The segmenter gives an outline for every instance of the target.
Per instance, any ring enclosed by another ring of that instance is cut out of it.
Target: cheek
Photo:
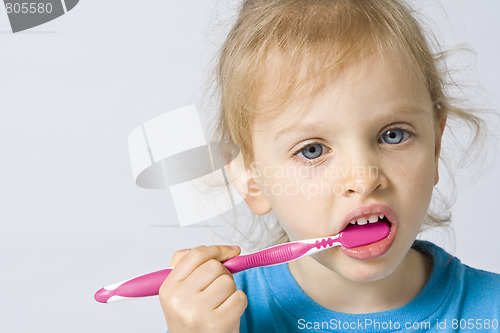
[[[428,150],[422,149],[422,150],[413,152],[412,156],[398,162],[392,164],[392,173],[394,176],[391,180],[394,186],[400,194],[400,196],[410,210],[415,216],[424,217],[427,211],[434,187],[435,173],[435,164],[434,154]]]
[[[286,169],[288,173],[281,173],[277,172],[271,177],[262,177],[262,183],[265,194],[273,208],[273,212],[292,239],[317,237],[330,232],[329,225],[330,212],[332,205],[331,201],[332,197],[323,193],[324,189],[324,180],[319,175],[313,176],[299,173],[300,168],[290,168]],[[271,176],[268,171],[267,176]]]

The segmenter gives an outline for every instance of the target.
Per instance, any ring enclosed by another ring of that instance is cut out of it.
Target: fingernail
[[[235,245],[230,245],[228,246],[237,251],[241,250],[240,249],[238,246]]]

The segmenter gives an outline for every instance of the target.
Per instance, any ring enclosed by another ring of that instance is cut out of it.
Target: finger
[[[190,287],[200,292],[204,290],[208,287],[218,278],[222,275],[229,275],[231,274],[228,269],[221,264],[221,262],[215,259],[210,259],[195,269],[187,278],[183,280],[183,283],[190,285]]]
[[[211,309],[215,309],[219,307],[223,303],[236,291],[236,285],[231,275],[223,274],[214,280],[206,289],[202,291],[202,297],[206,305]]]
[[[243,314],[248,304],[247,295],[241,290],[237,290],[231,294],[219,307],[214,310],[216,314],[229,317],[241,317]]]
[[[172,267],[176,265],[182,258],[182,257],[190,251],[190,249],[182,249],[175,252],[169,264],[169,267]]]
[[[235,247],[224,245],[214,245],[212,246],[202,246],[192,249],[182,257],[182,258],[177,264],[175,268],[169,276],[173,279],[180,281],[185,279],[198,267],[211,259],[215,259],[222,262],[227,260],[241,253],[239,247],[233,246]]]

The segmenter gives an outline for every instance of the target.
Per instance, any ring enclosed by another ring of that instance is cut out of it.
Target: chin
[[[378,281],[384,279],[394,272],[397,266],[397,264],[392,261],[387,254],[372,260],[358,260],[343,256],[334,262],[330,262],[326,267],[344,278],[354,282],[365,283]]]
[[[377,265],[368,265],[364,264],[353,264],[346,267],[339,272],[342,275],[346,278],[354,282],[364,283],[373,282],[381,280],[385,278],[391,274],[393,270],[386,267],[381,266]]]

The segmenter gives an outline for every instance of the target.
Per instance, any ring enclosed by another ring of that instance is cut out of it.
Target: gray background
[[[69,13],[53,21],[23,33],[11,34],[6,12],[0,9],[0,223],[0,332],[164,332],[166,327],[157,297],[108,305],[93,301],[93,293],[103,286],[132,276],[165,267],[176,249],[211,243],[216,240],[203,228],[167,228],[156,225],[172,224],[168,192],[139,189],[134,185],[128,159],[127,136],[140,123],[166,111],[185,105],[202,101],[211,61],[237,5],[236,1],[161,1],[87,0],[81,2]],[[456,177],[459,184],[457,202],[453,209],[455,238],[447,231],[429,232],[422,235],[452,251],[467,264],[500,273],[497,208],[500,183],[500,162],[494,159],[489,169],[468,168]],[[500,5],[498,1],[435,0],[424,2],[447,46],[467,41],[477,52],[476,63],[466,73],[465,82],[483,94],[473,97],[473,104],[499,109],[500,42],[498,37]],[[486,156],[494,156],[499,153],[488,148]],[[205,112],[211,108],[205,103],[200,109]]]

